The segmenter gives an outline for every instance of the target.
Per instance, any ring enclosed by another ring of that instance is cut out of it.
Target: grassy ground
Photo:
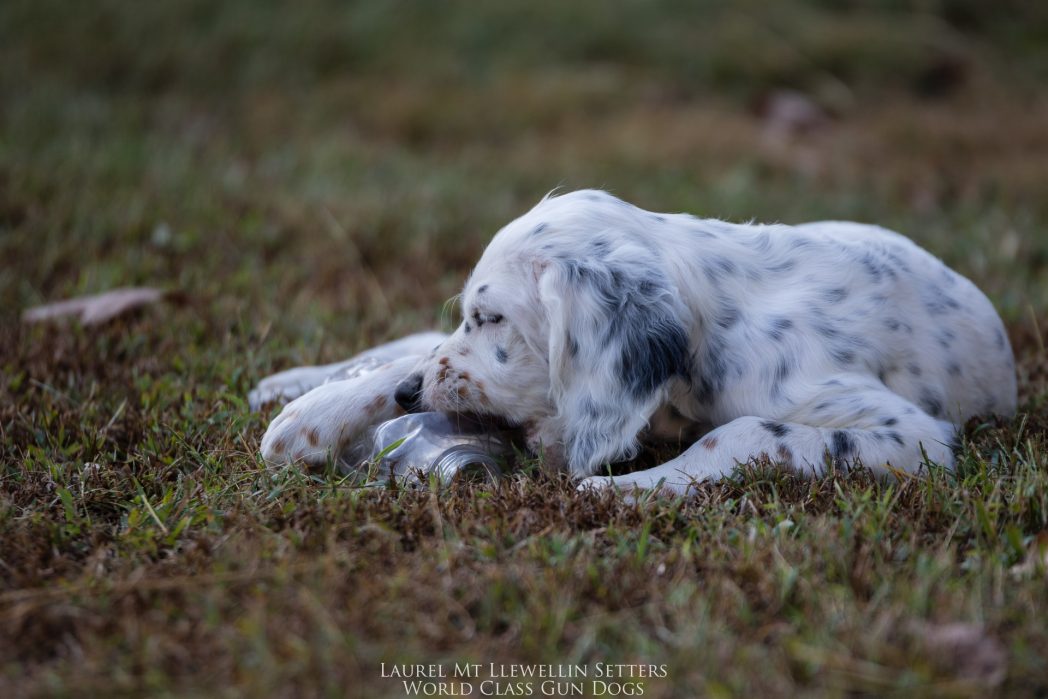
[[[918,1],[470,3],[148,3],[8,0],[0,9],[0,695],[405,696],[400,683],[380,676],[381,663],[664,663],[667,677],[643,680],[644,696],[833,696],[854,693],[1048,694],[1048,587],[1041,558],[1048,543],[1048,359],[1041,330],[1048,328],[1048,92],[1048,12],[1034,2]],[[532,475],[444,494],[359,491],[328,478],[262,469],[255,450],[269,415],[250,414],[243,397],[258,377],[291,365],[337,358],[440,321],[443,307],[494,230],[557,186],[602,186],[649,209],[790,222],[830,217],[875,221],[908,233],[986,289],[1006,319],[1018,357],[1023,413],[1013,421],[970,423],[958,474],[880,485],[860,474],[806,483],[755,468],[687,499],[628,504],[606,497],[576,496],[568,482]],[[133,283],[181,289],[190,300],[95,328],[20,325],[19,310],[37,303]],[[832,116],[828,124],[788,138],[774,138],[757,105],[782,86],[802,90]]]

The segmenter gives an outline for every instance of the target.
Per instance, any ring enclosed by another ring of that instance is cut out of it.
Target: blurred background
[[[208,314],[271,326],[286,341],[330,332],[351,347],[438,322],[442,301],[455,293],[492,233],[554,188],[603,187],[645,208],[737,220],[784,221],[843,218],[877,222],[908,233],[985,288],[1009,319],[1021,316],[1029,303],[1043,309],[1048,248],[1048,3],[1031,0],[741,0],[421,2],[299,2],[182,0],[175,2],[7,0],[0,7],[0,306],[7,315],[41,301],[133,283],[178,288],[207,301]]]

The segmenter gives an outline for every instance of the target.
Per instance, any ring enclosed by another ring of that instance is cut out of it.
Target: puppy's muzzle
[[[400,382],[397,386],[394,393],[394,397],[397,403],[408,413],[417,412],[421,409],[421,399],[423,376],[420,372],[409,376]]]

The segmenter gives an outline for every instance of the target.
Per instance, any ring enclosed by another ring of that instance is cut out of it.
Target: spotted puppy
[[[726,476],[739,464],[764,455],[784,468],[812,475],[859,462],[877,472],[918,470],[926,461],[952,467],[957,427],[974,414],[1012,415],[1017,405],[1013,356],[1000,319],[986,297],[972,284],[905,237],[878,227],[846,222],[821,222],[794,226],[741,224],[645,211],[603,192],[586,190],[548,198],[501,230],[489,244],[460,296],[465,319],[455,332],[408,372],[394,390],[402,408],[490,414],[525,427],[530,446],[583,480],[581,487],[658,487],[684,493],[693,482]],[[641,439],[694,434],[702,436],[679,456],[657,467],[614,478],[596,475],[609,463],[633,456]],[[325,417],[319,409],[298,418],[304,427]]]

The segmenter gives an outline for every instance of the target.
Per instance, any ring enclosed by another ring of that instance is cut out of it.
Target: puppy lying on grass
[[[741,224],[645,211],[603,192],[588,190],[548,198],[497,232],[461,293],[463,321],[451,336],[422,333],[377,350],[398,357],[357,380],[318,384],[338,365],[291,370],[264,380],[253,394],[254,402],[298,396],[274,419],[262,441],[262,455],[269,461],[325,462],[372,425],[408,410],[435,410],[492,416],[525,429],[529,447],[544,455],[545,462],[584,479],[581,487],[657,487],[684,493],[693,482],[726,476],[739,464],[764,455],[783,468],[814,475],[860,463],[876,472],[915,472],[927,461],[952,468],[958,426],[977,414],[1013,415],[1017,399],[1014,359],[1002,322],[989,301],[972,283],[903,236],[875,226],[844,222],[820,222],[793,226]],[[634,456],[640,438],[673,438],[692,433],[701,436],[681,455],[657,467],[614,478],[598,475],[606,464]]]

